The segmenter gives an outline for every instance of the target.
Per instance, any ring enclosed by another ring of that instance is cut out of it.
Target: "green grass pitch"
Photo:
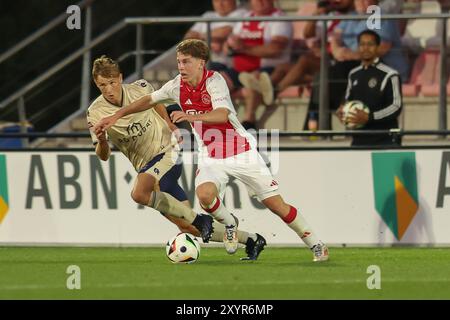
[[[304,248],[266,248],[258,261],[249,262],[238,259],[245,254],[242,248],[234,255],[227,255],[223,248],[210,247],[202,248],[201,258],[195,263],[188,265],[177,265],[170,263],[166,257],[164,248],[49,248],[1,247],[0,252],[0,299],[195,299],[413,299],[450,299],[450,248],[330,248],[330,261],[318,264],[312,262],[311,252]],[[69,276],[66,271],[69,265],[78,265],[81,271],[81,290],[67,290],[66,283]],[[368,277],[367,268],[371,265],[378,265],[381,271],[381,289],[368,290],[367,285]]]

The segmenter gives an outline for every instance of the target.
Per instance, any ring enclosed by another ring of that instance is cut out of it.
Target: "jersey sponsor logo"
[[[370,88],[374,88],[377,84],[377,79],[375,78],[371,78],[368,83],[368,85]]]
[[[204,114],[210,112],[206,110],[204,110],[189,109],[185,111],[185,113],[191,115],[200,114]]]
[[[118,139],[119,143],[128,143],[131,141],[135,141],[144,134],[147,130],[147,128],[151,126],[152,122],[149,120],[144,126],[140,123],[139,122],[135,122],[129,125],[128,126],[126,130],[129,137],[120,138]]]
[[[202,99],[202,103],[205,104],[209,104],[211,103],[211,99],[209,95],[207,94],[202,94],[201,99]]]
[[[138,121],[137,123],[133,123],[131,124],[127,127],[127,131],[128,135],[132,135],[137,133],[142,130],[144,130],[144,128]]]
[[[256,31],[246,30],[244,29],[239,36],[242,39],[259,39],[263,38],[263,34],[262,30],[254,30]]]
[[[185,105],[192,105],[192,103],[190,99],[187,99],[185,103]]]

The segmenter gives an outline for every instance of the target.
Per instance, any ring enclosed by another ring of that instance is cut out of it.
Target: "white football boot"
[[[223,240],[224,245],[226,250],[228,254],[233,254],[237,251],[238,247],[237,225],[231,225],[229,226],[225,226],[225,230]]]
[[[327,261],[329,258],[329,254],[327,246],[321,242],[319,242],[319,243],[311,248],[311,249],[313,253],[313,261],[316,262]]]

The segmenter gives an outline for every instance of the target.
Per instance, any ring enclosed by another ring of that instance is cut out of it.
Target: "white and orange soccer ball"
[[[343,121],[346,128],[351,129],[357,129],[362,127],[362,125],[350,122],[350,113],[352,113],[356,110],[361,110],[367,113],[369,113],[369,109],[365,104],[360,101],[356,100],[352,100],[354,101],[348,101],[343,107]]]
[[[196,237],[191,234],[187,233],[179,233],[168,241],[166,245],[166,254],[169,260],[173,263],[193,263],[199,259],[200,253],[201,248],[199,242]]]

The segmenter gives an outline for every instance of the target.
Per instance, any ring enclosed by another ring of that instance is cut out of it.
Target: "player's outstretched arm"
[[[120,109],[114,114],[110,116],[103,118],[96,124],[94,128],[96,131],[99,130],[105,131],[117,122],[117,120],[129,114],[136,113],[150,109],[155,106],[152,102],[151,95],[146,95],[135,101],[129,105]]]
[[[216,123],[217,124],[224,123],[228,121],[228,115],[230,111],[226,108],[217,108],[210,112],[203,114],[194,114],[196,115],[189,114],[189,115],[181,111],[176,111],[172,112],[171,116],[173,123],[178,123],[182,121],[187,121],[191,123],[198,121],[205,123],[212,124]]]
[[[157,104],[153,103],[153,102],[150,94],[148,94],[135,101],[129,105],[123,108],[122,108],[115,114],[118,118],[118,119],[130,114],[137,113],[143,111],[148,110],[154,107]]]

